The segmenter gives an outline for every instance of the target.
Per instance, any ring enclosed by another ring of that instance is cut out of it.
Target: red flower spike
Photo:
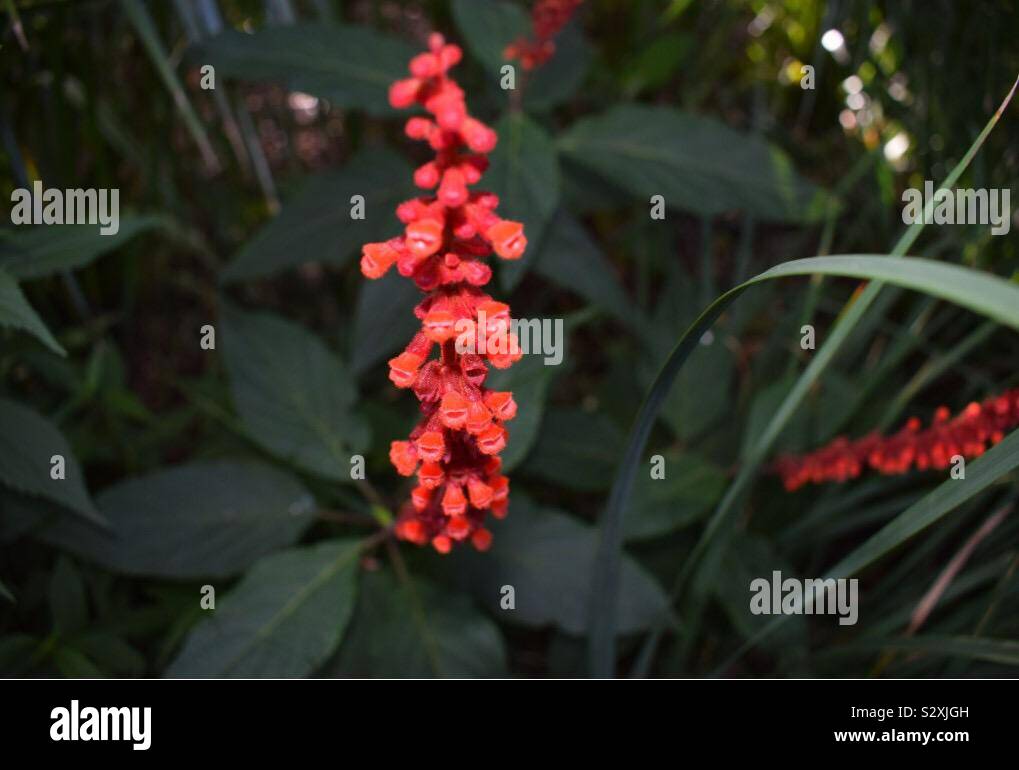
[[[555,52],[554,38],[570,20],[582,0],[536,0],[532,13],[533,39],[520,38],[507,46],[502,55],[507,60],[518,59],[525,70],[531,70],[547,62]]]
[[[786,490],[793,491],[808,483],[841,482],[857,477],[868,468],[887,475],[907,473],[912,467],[922,471],[930,469],[943,470],[950,466],[955,455],[970,458],[979,457],[990,446],[1002,440],[1006,431],[1019,427],[1019,387],[980,403],[971,403],[953,419],[948,407],[942,406],[935,410],[930,426],[925,430],[917,417],[910,418],[899,432],[886,437],[871,434],[855,441],[840,436],[820,449],[802,456],[783,455],[774,462],[772,469],[780,475]]]
[[[510,392],[491,392],[484,387],[490,365],[502,368],[521,358],[515,338],[509,333],[510,309],[479,290],[491,280],[492,271],[486,260],[493,252],[503,259],[519,259],[528,244],[521,223],[499,218],[497,196],[471,188],[480,182],[498,138],[492,129],[468,114],[464,91],[447,73],[462,59],[462,50],[435,33],[428,38],[428,50],[414,57],[409,66],[410,77],[394,83],[389,90],[390,103],[397,108],[421,105],[429,115],[411,117],[404,126],[407,138],[427,142],[436,155],[413,173],[416,186],[435,193],[401,203],[395,211],[405,230],[399,237],[363,247],[361,270],[368,278],[379,278],[395,265],[399,274],[410,279],[427,295],[414,311],[422,326],[404,352],[389,361],[390,378],[397,387],[411,389],[421,403],[422,419],[407,441],[393,441],[389,457],[401,475],[417,475],[418,484],[398,515],[394,531],[401,539],[421,545],[429,543],[440,553],[448,553],[455,543],[469,540],[481,552],[491,546],[492,534],[483,526],[487,510],[501,519],[508,511],[508,479],[500,474],[499,452],[505,447],[508,434],[502,423],[514,418],[518,407]],[[471,352],[482,339],[477,320],[484,311],[484,334],[495,346],[482,354]],[[441,350],[439,358],[432,358],[436,344]]]

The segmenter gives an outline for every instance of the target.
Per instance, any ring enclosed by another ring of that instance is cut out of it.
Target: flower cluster
[[[533,39],[521,38],[507,46],[504,52],[504,58],[509,60],[518,59],[525,70],[531,70],[543,64],[551,58],[555,51],[555,44],[553,39],[569,21],[582,0],[537,0],[532,12]]]
[[[919,419],[912,417],[898,433],[885,437],[873,433],[854,441],[841,436],[819,450],[800,456],[785,455],[775,460],[774,470],[781,476],[786,490],[793,491],[808,483],[841,482],[858,477],[866,467],[887,475],[904,473],[915,467],[920,470],[948,468],[954,456],[969,458],[981,455],[991,445],[1001,441],[1007,431],[1019,426],[1019,387],[988,399],[982,403],[972,402],[954,419],[947,407],[941,406],[935,412],[931,425],[924,430]]]
[[[390,458],[400,475],[417,475],[417,485],[398,516],[395,531],[400,538],[447,553],[455,542],[469,539],[478,550],[487,550],[493,536],[483,525],[486,510],[499,519],[507,513],[509,481],[500,471],[499,452],[505,447],[508,435],[504,423],[514,417],[518,408],[511,393],[484,388],[489,365],[504,369],[520,358],[519,346],[510,329],[509,307],[481,291],[493,273],[483,259],[493,252],[505,259],[521,258],[527,243],[521,223],[502,219],[495,213],[499,199],[493,194],[468,189],[480,180],[498,139],[494,131],[467,113],[464,92],[447,73],[462,57],[461,49],[436,34],[429,37],[429,50],[412,58],[409,68],[411,77],[392,84],[388,98],[394,109],[420,105],[432,117],[412,116],[404,127],[408,138],[428,141],[436,157],[414,171],[415,185],[434,192],[400,204],[396,214],[405,227],[402,236],[364,246],[360,268],[367,278],[378,279],[394,265],[400,274],[413,280],[426,295],[414,311],[422,326],[403,352],[389,361],[390,378],[397,387],[413,389],[424,415],[407,440],[391,442]],[[478,332],[495,341],[484,356],[473,353]],[[437,345],[439,357],[430,358]]]

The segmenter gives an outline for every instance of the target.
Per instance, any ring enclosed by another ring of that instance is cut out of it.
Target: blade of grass
[[[219,161],[202,124],[191,104],[164,51],[154,24],[144,5],[138,0],[121,0],[121,5],[143,44],[156,70],[170,94],[184,121],[185,125],[198,147],[205,165],[209,173],[214,173],[220,169]]]
[[[600,526],[600,546],[591,631],[589,655],[593,674],[610,675],[615,657],[614,616],[618,583],[623,507],[629,495],[638,462],[662,403],[692,347],[689,337],[684,337],[672,352],[639,411]],[[680,596],[689,577],[731,519],[736,504],[757,474],[758,469],[775,441],[802,401],[881,292],[884,284],[874,280],[859,294],[855,295],[814,357],[748,453],[739,473],[708,522],[700,539],[678,574],[672,592],[673,602]],[[950,189],[963,173],[1009,104],[1019,83],[1018,77],[1010,91],[961,160],[953,169],[939,189]],[[921,234],[934,204],[933,199],[926,203],[923,217],[904,231],[890,255],[901,258]],[[709,326],[732,299],[736,287],[717,301],[694,323]],[[646,650],[639,656],[642,666],[634,669],[636,674],[644,674],[662,632],[660,625],[645,642]],[[710,574],[717,565],[721,548],[715,548],[715,557],[706,571]]]

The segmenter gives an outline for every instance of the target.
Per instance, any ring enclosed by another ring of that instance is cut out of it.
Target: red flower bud
[[[417,440],[416,445],[418,454],[425,462],[434,462],[438,463],[444,456],[446,449],[444,440],[441,432],[435,431],[426,431]]]

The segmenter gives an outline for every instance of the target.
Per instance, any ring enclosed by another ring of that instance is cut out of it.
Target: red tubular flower
[[[503,56],[508,60],[519,59],[524,70],[531,70],[545,63],[555,53],[555,45],[553,39],[569,21],[582,0],[537,0],[532,11],[533,41],[523,37],[506,46]]]
[[[507,513],[509,479],[500,474],[499,452],[505,447],[508,433],[503,423],[514,418],[518,407],[511,394],[484,388],[489,364],[503,369],[521,357],[515,338],[509,332],[509,308],[481,291],[493,273],[483,259],[494,253],[505,259],[519,259],[527,245],[521,223],[503,220],[495,213],[499,199],[493,194],[468,189],[480,180],[497,139],[495,131],[468,115],[463,90],[446,74],[462,57],[461,49],[432,34],[428,51],[412,58],[409,68],[411,77],[392,84],[388,100],[396,109],[420,104],[432,117],[411,117],[404,126],[407,137],[428,142],[437,156],[414,172],[415,185],[435,192],[400,204],[396,212],[405,234],[385,242],[364,245],[361,272],[370,279],[381,278],[393,265],[427,294],[414,310],[422,328],[403,352],[389,361],[390,378],[397,387],[412,389],[420,402],[423,417],[406,441],[392,441],[390,459],[401,476],[417,475],[418,483],[401,509],[394,530],[399,538],[421,545],[429,543],[440,553],[448,553],[455,543],[469,540],[478,551],[488,550],[493,536],[483,525],[487,509],[499,519]],[[491,351],[476,346],[479,335],[491,345]],[[430,358],[436,345],[440,356]]]
[[[946,406],[936,409],[931,425],[923,430],[919,418],[912,417],[899,432],[885,437],[873,433],[854,441],[841,436],[814,452],[802,456],[783,455],[774,462],[773,469],[781,476],[786,489],[792,491],[808,483],[841,482],[858,477],[866,467],[887,475],[907,473],[914,466],[917,470],[946,469],[956,455],[971,458],[981,455],[988,447],[1001,441],[1009,430],[1019,426],[1019,387],[980,403],[972,402],[954,420]]]

